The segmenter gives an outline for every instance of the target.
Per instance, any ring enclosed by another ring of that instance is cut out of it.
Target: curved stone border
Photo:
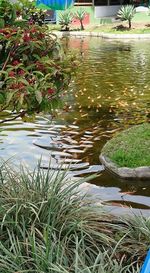
[[[128,39],[126,40],[135,39],[150,39],[150,34],[115,34],[99,32],[92,32],[76,31],[53,31],[53,33],[57,34],[57,36],[61,38],[64,37],[68,36],[83,37],[89,36],[90,37],[99,37],[107,39]]]
[[[115,34],[105,33],[101,33],[101,36],[100,37],[107,39],[150,39],[150,34]]]
[[[106,168],[107,169],[118,176],[124,179],[136,179],[134,178],[143,179],[147,180],[146,179],[150,178],[150,167],[148,167],[144,166],[135,168],[119,167],[107,157],[103,154],[100,155],[100,160],[101,162]]]

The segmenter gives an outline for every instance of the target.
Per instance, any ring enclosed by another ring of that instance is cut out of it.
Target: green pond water
[[[125,212],[129,211],[131,206],[137,212],[141,211],[145,214],[150,214],[150,181],[124,181],[119,179],[105,171],[102,171],[102,167],[99,161],[99,155],[104,144],[118,132],[135,124],[139,124],[149,120],[150,116],[149,110],[150,106],[150,41],[109,41],[98,38],[65,38],[63,41],[64,46],[75,51],[80,61],[80,65],[74,78],[64,99],[65,101],[63,110],[59,110],[51,122],[50,116],[38,116],[34,122],[28,122],[24,123],[20,120],[1,125],[0,138],[0,156],[11,161],[16,164],[21,161],[31,168],[36,165],[37,160],[42,156],[42,166],[46,168],[50,158],[52,167],[55,169],[63,163],[63,168],[67,167],[71,162],[72,170],[72,174],[78,176],[88,172],[101,172],[100,176],[83,186],[84,190],[88,190],[91,195],[98,200],[102,200],[106,201],[106,206],[116,213]]]

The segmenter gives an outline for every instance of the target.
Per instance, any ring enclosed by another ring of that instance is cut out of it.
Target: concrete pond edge
[[[70,37],[74,36],[75,37],[87,37],[85,36],[94,37],[100,37],[106,39],[128,39],[126,40],[135,39],[150,39],[150,33],[144,34],[117,34],[109,33],[97,32],[93,32],[75,31],[52,31],[52,33],[56,34],[59,38],[66,37],[70,36]]]
[[[118,176],[123,179],[133,179],[137,178],[139,179],[146,180],[150,178],[150,166],[144,166],[135,168],[119,167],[106,156],[103,154],[100,155],[100,160],[103,165],[104,165],[107,170]]]

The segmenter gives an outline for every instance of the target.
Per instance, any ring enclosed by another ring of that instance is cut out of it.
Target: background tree
[[[70,25],[72,22],[73,18],[73,14],[69,11],[63,11],[59,16],[59,23],[62,27],[62,30],[69,31]]]
[[[80,21],[81,29],[81,30],[85,30],[84,29],[83,21],[86,15],[86,13],[83,9],[79,9],[75,14],[75,18],[79,20]]]
[[[117,17],[121,19],[122,20],[126,20],[128,21],[129,29],[131,29],[131,23],[134,16],[136,12],[136,11],[133,5],[125,5],[127,6],[122,6],[120,10],[118,12]]]

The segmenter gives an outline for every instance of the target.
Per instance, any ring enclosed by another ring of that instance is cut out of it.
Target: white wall
[[[113,16],[116,15],[121,6],[122,5],[114,5],[112,6],[95,6],[95,18],[100,18],[109,16]]]

